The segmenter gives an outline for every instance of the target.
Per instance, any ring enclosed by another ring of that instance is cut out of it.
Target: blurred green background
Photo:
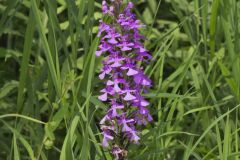
[[[57,159],[66,160],[78,159],[83,160],[109,160],[113,159],[107,149],[103,149],[100,144],[102,139],[98,124],[108,107],[97,99],[102,83],[97,77],[101,67],[101,58],[96,58],[95,54],[99,41],[96,35],[101,14],[101,1],[87,0],[0,0],[0,160],[34,160],[53,160]],[[147,37],[145,44],[153,56],[151,63],[145,67],[146,74],[152,78],[154,84],[149,93],[144,95],[151,103],[150,110],[154,118],[154,122],[142,128],[141,144],[129,146],[128,160],[240,160],[239,130],[240,76],[240,1],[236,0],[134,0],[135,7],[134,11],[138,17],[147,26],[140,31]]]

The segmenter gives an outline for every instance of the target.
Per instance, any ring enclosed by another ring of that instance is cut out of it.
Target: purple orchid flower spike
[[[106,86],[100,91],[101,95],[97,98],[110,106],[106,114],[100,122],[100,124],[103,136],[103,141],[102,143],[103,147],[111,147],[111,154],[117,159],[122,160],[126,158],[127,156],[126,144],[133,143],[140,143],[140,132],[136,130],[137,125],[144,125],[153,120],[147,107],[150,105],[148,101],[141,96],[141,91],[147,91],[152,84],[150,79],[144,74],[144,69],[138,64],[143,64],[151,59],[151,56],[142,43],[145,38],[140,33],[139,29],[144,27],[132,12],[134,5],[131,1],[124,7],[123,0],[103,0],[102,7],[103,14],[108,18],[107,22],[100,20],[99,32],[97,36],[101,38],[99,46],[95,56],[104,56],[105,58],[102,63],[103,65],[99,77]]]

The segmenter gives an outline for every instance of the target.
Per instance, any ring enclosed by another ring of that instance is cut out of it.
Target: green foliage
[[[97,99],[102,83],[97,77],[101,66],[101,58],[96,58],[95,53],[100,39],[96,37],[98,22],[101,17],[101,2],[92,0],[0,0],[0,131],[0,159],[13,160],[29,159],[38,160],[58,159],[65,160],[77,159],[84,160],[113,159],[107,149],[102,148],[100,143],[102,138],[98,124],[108,107]],[[145,73],[150,76],[154,83],[149,93],[143,95],[151,101],[150,110],[154,117],[154,122],[144,127],[141,136],[141,144],[129,146],[128,156],[130,160],[160,160],[188,160],[192,159],[201,160],[240,160],[239,136],[240,128],[239,120],[240,90],[240,44],[240,2],[236,0],[133,0],[136,5],[134,11],[147,27],[141,31],[147,38],[145,45],[152,53],[153,59],[149,65],[145,66]]]

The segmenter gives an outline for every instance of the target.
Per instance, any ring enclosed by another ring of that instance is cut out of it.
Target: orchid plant
[[[137,125],[145,125],[152,120],[152,118],[147,107],[150,103],[140,94],[143,92],[147,92],[149,87],[151,87],[151,80],[145,75],[141,64],[146,63],[151,60],[151,56],[145,48],[143,44],[144,36],[140,35],[140,28],[144,27],[132,12],[134,5],[132,2],[128,2],[128,4],[124,6],[122,0],[110,0],[110,2],[103,0],[102,7],[103,14],[106,20],[105,21],[101,20],[100,23],[98,37],[102,37],[97,51],[96,52],[96,56],[104,56],[103,65],[99,78],[104,82],[105,86],[101,91],[101,95],[97,98],[110,106],[106,114],[100,122],[101,129],[103,134],[103,139],[102,143],[103,147],[107,147],[111,148],[111,152],[116,159],[125,159],[127,155],[127,147],[129,143],[139,143],[140,138],[139,133],[136,129]]]

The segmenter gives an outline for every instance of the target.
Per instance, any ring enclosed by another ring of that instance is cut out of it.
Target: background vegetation
[[[101,17],[100,1],[84,0],[0,0],[0,160],[6,160],[34,159],[39,160],[69,160],[73,159],[88,160],[113,159],[108,151],[103,149],[100,144],[102,137],[99,131],[98,123],[104,114],[107,107],[96,98],[103,83],[98,79],[98,73],[101,66],[101,59],[94,56],[99,41],[96,37],[98,22]],[[144,128],[141,134],[141,145],[131,145],[129,149],[129,160],[168,160],[240,160],[240,154],[239,131],[240,75],[240,2],[236,0],[135,0],[136,7],[134,11],[146,26],[142,33],[147,37],[146,46],[151,52],[154,58],[144,71],[153,79],[154,85],[149,93],[145,95],[151,101],[151,111],[155,121]]]

